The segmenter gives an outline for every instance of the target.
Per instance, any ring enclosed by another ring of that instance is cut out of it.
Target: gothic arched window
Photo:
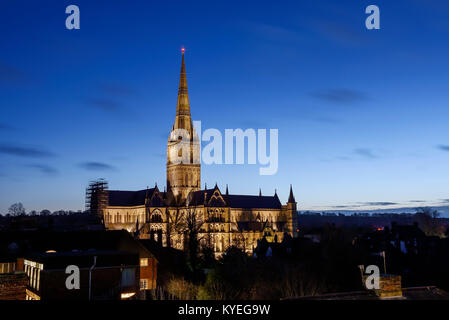
[[[162,220],[162,216],[160,211],[159,210],[155,210],[151,215],[150,220],[152,222],[159,222],[157,223],[163,222]]]

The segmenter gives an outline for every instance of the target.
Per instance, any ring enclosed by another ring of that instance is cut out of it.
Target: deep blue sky
[[[342,208],[346,206],[377,207],[390,203],[400,205],[443,204],[449,196],[449,2],[427,0],[389,1],[93,1],[1,1],[0,3],[0,212],[5,212],[12,203],[21,201],[27,209],[83,209],[84,191],[89,180],[100,177],[107,178],[112,189],[142,189],[157,182],[161,188],[165,185],[166,141],[175,115],[180,63],[180,47],[185,46],[190,100],[193,120],[202,120],[203,128],[279,128],[279,170],[275,176],[259,176],[259,165],[202,165],[202,185],[229,184],[230,193],[257,194],[260,186],[264,194],[273,194],[276,187],[282,201],[286,201],[291,182],[300,209]],[[381,31],[368,31],[365,27],[365,6],[377,4],[381,12]],[[79,5],[81,13],[81,30],[66,30],[65,7],[70,4]]]

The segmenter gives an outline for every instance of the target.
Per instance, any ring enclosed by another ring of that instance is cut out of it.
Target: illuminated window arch
[[[161,211],[159,210],[154,210],[151,214],[150,218],[150,222],[163,222],[162,215]]]

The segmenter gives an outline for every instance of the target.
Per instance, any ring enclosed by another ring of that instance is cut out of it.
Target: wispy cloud
[[[96,99],[90,99],[87,101],[89,105],[95,108],[110,112],[114,112],[119,110],[121,108],[120,107],[119,103],[109,99],[100,99],[94,98]]]
[[[363,44],[367,42],[366,37],[363,37],[362,30],[364,29],[358,28],[353,28],[355,27],[346,23],[348,19],[344,19],[336,21],[332,21],[328,19],[326,20],[316,20],[309,23],[311,29],[313,29],[319,34],[326,38],[343,45],[356,46]]]
[[[38,170],[44,174],[49,175],[54,175],[58,174],[58,170],[55,168],[51,166],[43,164],[29,164],[31,165],[27,165],[27,167]]]
[[[276,25],[265,24],[259,23],[248,23],[244,24],[249,28],[250,31],[260,36],[270,40],[291,42],[294,41],[301,41],[303,38],[299,33],[291,29]]]
[[[360,202],[358,203],[362,206],[386,206],[399,205],[399,203],[393,202]]]
[[[355,156],[344,155],[336,156],[332,158],[322,160],[323,162],[344,161],[354,161],[360,158],[361,157],[368,159],[374,159],[379,157],[373,153],[374,152],[367,148],[358,148],[354,150],[353,149],[353,154],[355,154]]]
[[[0,154],[3,154],[15,156],[27,158],[34,158],[53,157],[54,155],[53,153],[46,150],[33,147],[27,147],[10,144],[0,144]]]
[[[316,36],[325,38],[343,45],[357,46],[365,44],[369,41],[363,35],[363,29],[358,27],[360,22],[359,17],[345,15],[347,14],[337,7],[338,11],[332,10],[331,12],[323,13],[324,18],[316,19],[312,19],[306,14],[302,15],[300,19],[293,25],[286,25],[285,23],[275,24],[270,24],[244,21],[240,29],[245,29],[263,38],[271,41],[298,42],[303,43],[306,37],[303,31],[314,32]],[[326,3],[326,7],[330,6]]]
[[[21,70],[12,66],[7,65],[3,64],[0,64],[0,82],[2,82],[10,84],[14,84],[26,82],[27,80],[26,74]]]
[[[127,97],[132,96],[136,94],[136,91],[132,88],[126,85],[122,84],[113,84],[109,83],[107,84],[101,83],[103,84],[98,85],[99,90],[108,95],[118,97]]]
[[[7,124],[1,123],[0,124],[0,131],[3,131],[1,130],[6,131],[15,130],[15,128]]]
[[[439,145],[436,147],[440,150],[444,151],[449,152],[449,145]]]
[[[114,171],[117,169],[113,166],[105,163],[97,162],[82,162],[84,163],[80,163],[79,166],[80,167],[86,170],[93,171]]]
[[[357,90],[344,88],[337,88],[335,89],[330,89],[322,91],[309,93],[311,96],[324,101],[339,104],[353,104],[358,102],[363,101],[368,99],[367,95],[363,92]]]
[[[378,201],[374,202],[358,202],[353,204],[341,205],[337,205],[331,206],[328,208],[340,209],[357,210],[361,210],[357,208],[364,207],[378,207],[376,208],[383,207],[387,207],[400,205],[400,203],[395,202]]]
[[[354,206],[346,205],[333,205],[335,206],[331,206],[331,208],[342,209],[348,208],[352,208]]]
[[[377,158],[377,157],[373,152],[373,151],[367,148],[358,148],[354,150],[354,153],[363,157],[371,159]]]

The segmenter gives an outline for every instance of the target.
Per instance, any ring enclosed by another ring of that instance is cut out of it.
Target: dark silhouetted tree
[[[40,210],[40,215],[42,216],[46,216],[51,215],[51,211],[49,210],[45,209],[41,211]]]
[[[438,211],[428,207],[424,207],[426,208],[421,208],[416,212],[415,217],[421,230],[428,236],[432,236],[445,237],[445,227],[443,222],[439,219],[440,215]]]
[[[26,213],[25,208],[24,208],[22,203],[15,203],[11,205],[8,210],[8,214],[9,214],[12,216],[16,216],[25,215]]]

